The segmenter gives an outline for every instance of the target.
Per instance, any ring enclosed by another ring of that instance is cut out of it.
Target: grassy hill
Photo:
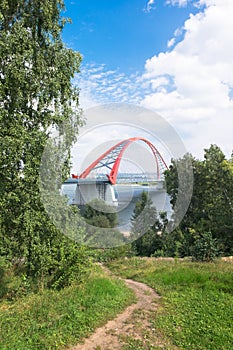
[[[10,301],[5,299],[0,302],[0,350],[34,350],[38,349],[43,350],[66,349],[70,345],[75,344],[82,339],[90,334],[95,328],[104,324],[107,320],[112,318],[135,300],[133,293],[125,286],[124,282],[110,277],[103,272],[101,268],[96,266],[87,281],[82,284],[69,287],[59,291],[46,290],[37,294],[32,293],[20,298]]]
[[[158,349],[217,350],[229,350],[233,349],[233,334],[232,330],[233,320],[233,263],[219,260],[212,263],[198,263],[173,259],[136,258],[124,259],[109,264],[110,269],[115,273],[125,278],[131,278],[145,283],[152,287],[161,295],[159,311],[154,313],[151,320],[151,326],[146,335],[148,341],[143,343],[133,339],[128,338],[128,345],[123,348],[127,350],[133,349],[138,350],[146,349],[151,350]],[[160,341],[160,347],[154,346],[156,336]]]
[[[131,337],[127,334],[122,343],[122,350],[182,350],[233,350],[233,335],[232,331],[233,317],[233,264],[229,261],[216,260],[212,263],[196,263],[186,260],[167,258],[169,259],[141,258],[133,257],[128,259],[120,259],[110,262],[108,266],[115,275],[143,282],[152,287],[162,297],[158,300],[159,308],[149,314],[149,321],[146,327],[140,326],[139,313],[133,317],[140,333],[138,339]],[[123,281],[110,276],[99,267],[95,265],[89,278],[82,284],[72,286],[59,291],[51,290],[43,290],[38,293],[31,293],[10,300],[5,297],[0,303],[0,349],[4,350],[67,349],[91,334],[98,327],[105,324],[107,320],[113,318],[135,300],[133,293],[125,285]]]

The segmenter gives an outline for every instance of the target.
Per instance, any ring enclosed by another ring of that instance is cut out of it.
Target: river
[[[116,209],[118,217],[118,228],[122,231],[129,232],[131,227],[131,220],[136,203],[140,198],[143,191],[147,193],[149,197],[152,201],[158,213],[162,211],[166,211],[169,219],[171,217],[172,211],[170,203],[170,199],[165,189],[158,188],[158,185],[152,186],[146,186],[135,184],[118,184],[114,186],[115,195],[118,201],[118,205]],[[62,194],[68,196],[68,204],[74,203],[75,195],[77,184],[75,183],[68,183],[64,186],[63,184]]]
[[[115,185],[115,190],[118,201],[118,227],[122,229],[123,226],[125,231],[129,231],[131,224],[130,220],[132,217],[136,202],[140,199],[142,192],[145,191],[148,195],[156,209],[158,213],[162,211],[166,211],[169,219],[172,213],[172,209],[170,203],[170,199],[168,195],[164,189],[159,189],[155,186],[130,185]]]

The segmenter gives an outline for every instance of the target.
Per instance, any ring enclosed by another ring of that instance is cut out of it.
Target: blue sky
[[[83,63],[91,63],[106,64],[109,69],[119,69],[123,72],[132,73],[143,69],[146,59],[162,51],[166,50],[168,41],[173,35],[176,29],[182,27],[184,21],[188,18],[190,13],[198,13],[197,7],[190,3],[183,7],[167,5],[164,0],[160,0],[150,5],[147,0],[103,0],[99,1],[93,0],[78,0],[74,1],[66,0],[66,15],[72,19],[72,25],[67,25],[63,36],[66,43],[74,49],[80,51],[83,56]]]
[[[75,77],[74,82],[81,88],[80,99],[81,106],[85,109],[107,103],[116,102],[128,103],[146,108],[157,113],[165,119],[181,137],[188,151],[197,157],[203,157],[203,149],[214,143],[220,146],[228,158],[233,148],[233,48],[232,22],[233,14],[233,0],[106,0],[64,0],[67,10],[65,15],[72,19],[72,24],[67,24],[63,34],[63,39],[67,46],[80,52],[83,57],[80,74]],[[108,137],[119,138],[114,129],[114,136],[110,132]],[[103,141],[108,141],[107,137],[102,137]],[[93,138],[93,134],[90,134],[90,143]]]

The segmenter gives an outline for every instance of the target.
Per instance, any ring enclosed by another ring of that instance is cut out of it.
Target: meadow
[[[169,259],[132,257],[118,259],[107,263],[108,268],[112,271],[113,277],[104,270],[95,264],[90,275],[84,283],[72,285],[59,291],[51,290],[42,290],[38,293],[30,293],[12,300],[2,299],[0,303],[0,350],[66,349],[88,337],[98,327],[105,324],[108,319],[112,319],[129,305],[136,301],[132,291],[127,288],[122,280],[114,277],[130,278],[144,283],[152,287],[161,297],[157,300],[158,306],[156,311],[151,312],[148,325],[145,329],[138,327],[140,337],[136,339],[127,335],[122,338],[122,350],[222,350],[232,350],[233,346],[233,264],[219,259],[209,263],[198,263],[183,259]],[[140,317],[135,314],[135,328],[140,322]]]
[[[158,311],[151,316],[151,328],[153,332],[149,330],[144,334],[148,339],[147,346],[143,345],[139,340],[128,338],[124,350],[146,350],[163,349],[212,350],[233,350],[233,264],[229,262],[224,262],[220,260],[210,263],[195,263],[190,261],[177,259],[169,259],[139,258],[135,257],[130,259],[122,259],[108,264],[111,270],[122,277],[129,278],[145,283],[155,289],[161,296]],[[156,347],[154,344],[155,337],[160,340],[160,345]]]
[[[111,278],[104,273],[100,267],[95,266],[88,280],[80,285],[74,285],[58,291],[46,290],[36,294],[33,293],[9,302],[5,299],[0,302],[0,350],[34,350],[38,349],[43,350],[66,349],[80,341],[91,333],[98,326],[104,325],[107,320],[112,318],[135,300],[133,293],[125,286],[124,282],[117,279]]]

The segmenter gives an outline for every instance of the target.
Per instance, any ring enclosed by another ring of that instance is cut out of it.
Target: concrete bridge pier
[[[62,194],[67,196],[69,199],[69,204],[84,205],[88,203],[92,200],[96,198],[103,200],[109,205],[115,206],[119,205],[115,195],[114,187],[110,184],[108,180],[103,180],[77,179],[71,178],[66,181],[62,186]]]

